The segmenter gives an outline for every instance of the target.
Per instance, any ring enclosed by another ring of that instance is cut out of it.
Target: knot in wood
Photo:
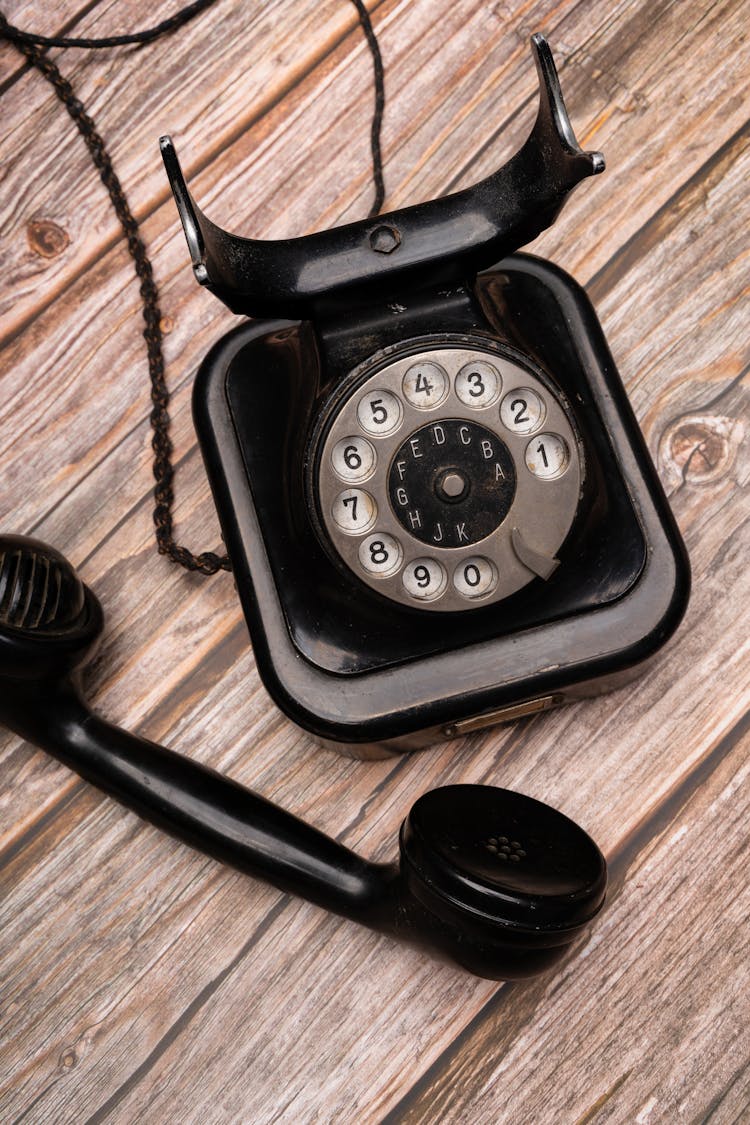
[[[63,1050],[60,1056],[60,1065],[67,1070],[72,1069],[77,1064],[78,1060],[77,1053],[74,1046],[69,1046]]]
[[[70,239],[67,231],[52,220],[44,219],[30,219],[27,224],[26,231],[28,244],[32,252],[46,259],[50,259],[60,255],[70,245]]]
[[[666,457],[678,471],[683,480],[693,483],[702,483],[714,480],[728,471],[734,461],[738,438],[735,421],[729,418],[708,415],[702,416],[695,415],[681,419],[665,434]]]

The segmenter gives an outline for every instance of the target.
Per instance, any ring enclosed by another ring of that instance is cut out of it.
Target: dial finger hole
[[[481,556],[476,556],[462,560],[456,567],[453,574],[453,586],[462,597],[469,599],[475,599],[485,597],[495,589],[498,579],[497,571],[493,563],[488,558]]]
[[[396,572],[401,565],[403,554],[400,543],[393,537],[386,533],[376,532],[362,541],[359,550],[359,560],[364,570],[371,575],[379,577],[386,577]]]
[[[338,528],[348,534],[363,534],[374,525],[377,515],[377,506],[373,497],[364,490],[356,489],[350,489],[342,492],[337,496],[332,508],[332,516]]]
[[[533,475],[541,479],[553,479],[561,476],[565,471],[570,461],[570,457],[568,447],[564,439],[558,435],[550,433],[542,433],[531,440],[526,447],[525,456],[526,466]]]
[[[500,418],[505,427],[512,432],[520,434],[531,434],[542,425],[546,413],[546,409],[542,400],[538,394],[529,388],[519,388],[507,394],[503,400],[500,409]]]
[[[339,478],[347,482],[354,483],[366,480],[374,470],[377,460],[375,450],[366,438],[355,436],[342,438],[335,446],[331,455],[332,466]]]
[[[496,368],[487,361],[476,361],[463,366],[456,377],[455,386],[456,395],[464,405],[477,409],[484,409],[494,403],[499,396],[501,388],[501,378]]]
[[[448,376],[442,367],[433,362],[423,362],[415,364],[408,368],[403,378],[402,389],[405,398],[416,408],[422,410],[430,410],[438,406],[445,398],[448,392],[449,384]]]
[[[403,412],[401,402],[395,395],[384,389],[375,389],[362,397],[357,406],[357,417],[360,425],[365,432],[373,436],[379,437],[386,436],[396,431],[400,425]]]
[[[423,601],[432,601],[441,596],[447,585],[447,574],[444,568],[437,560],[429,558],[420,558],[411,562],[405,567],[402,578],[403,585],[406,591],[411,597]]]

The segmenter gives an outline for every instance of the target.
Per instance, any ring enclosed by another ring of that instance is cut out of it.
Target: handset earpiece
[[[489,785],[451,785],[426,792],[413,806],[401,829],[401,876],[410,901],[423,908],[444,951],[475,974],[493,979],[509,979],[534,975],[558,959],[603,905],[607,883],[606,863],[596,844],[577,824],[552,807],[527,796]]]
[[[531,798],[491,786],[455,785],[428,792],[416,802],[401,828],[400,865],[371,863],[238,783],[175,752],[128,733],[99,718],[83,700],[79,671],[95,649],[104,627],[100,604],[62,555],[37,540],[0,535],[0,721],[156,825],[221,860],[339,914],[452,959],[478,975],[498,980],[533,975],[560,957],[604,903],[607,869],[600,851],[584,831],[559,812]]]

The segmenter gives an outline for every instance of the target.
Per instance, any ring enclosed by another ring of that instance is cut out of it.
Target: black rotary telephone
[[[603,169],[602,157],[581,152],[567,118],[549,48],[537,35],[532,39],[540,80],[540,110],[529,140],[504,168],[470,190],[367,221],[285,242],[265,243],[230,236],[204,217],[189,195],[170,139],[161,146],[198,279],[235,311],[256,317],[221,340],[206,359],[196,383],[195,419],[260,671],[274,698],[291,718],[321,740],[359,754],[405,750],[597,691],[632,673],[674,630],[686,605],[690,576],[682,545],[591,306],[575,283],[549,263],[513,252],[554,221],[567,195],[580,180]],[[401,827],[399,864],[372,864],[224,776],[100,720],[85,701],[81,673],[101,637],[104,617],[98,601],[59,552],[31,538],[0,535],[0,720],[154,823],[218,858],[354,920],[421,946],[492,979],[529,976],[562,956],[603,905],[606,865],[594,842],[567,817],[531,798],[489,786],[452,785],[421,796]]]
[[[605,168],[602,155],[580,150],[565,109],[552,56],[542,35],[531,38],[541,86],[538,116],[527,142],[504,167],[477,185],[453,195],[303,238],[267,243],[230,235],[205,217],[189,195],[171,139],[162,138],[162,151],[198,280],[237,313],[253,317],[217,343],[201,368],[195,388],[195,421],[261,676],[274,699],[292,720],[327,744],[363,756],[411,749],[607,689],[628,679],[674,630],[685,608],[690,580],[684,549],[591,304],[576,283],[549,262],[512,252],[552,224],[575,185]]]

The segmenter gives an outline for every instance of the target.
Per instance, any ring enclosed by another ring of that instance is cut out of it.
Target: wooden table
[[[527,37],[538,29],[551,39],[573,121],[584,144],[606,152],[608,172],[580,188],[556,225],[533,245],[583,282],[596,305],[690,553],[695,587],[686,621],[643,679],[618,692],[402,760],[361,763],[318,749],[278,713],[260,685],[230,577],[188,576],[155,554],[151,527],[149,401],[137,286],[115,219],[79,137],[45,83],[2,46],[2,393],[0,404],[3,527],[47,538],[71,557],[107,607],[108,629],[88,685],[105,716],[230,773],[371,857],[393,858],[399,823],[416,797],[439,782],[496,782],[551,802],[583,824],[606,850],[613,880],[606,912],[558,969],[529,982],[500,985],[468,976],[226,869],[150,827],[34,748],[4,735],[0,795],[2,910],[0,1120],[33,1122],[606,1122],[747,1121],[750,1110],[748,967],[748,600],[748,247],[747,6],[740,0],[536,0],[492,4],[475,0],[368,0],[387,68],[388,104],[384,133],[388,206],[417,201],[472,182],[496,167],[523,139],[534,114],[536,82]],[[217,548],[218,529],[190,418],[190,392],[197,363],[234,318],[195,284],[156,146],[159,133],[173,132],[197,197],[220,223],[262,237],[290,236],[362,216],[371,198],[368,134],[372,101],[371,66],[353,8],[346,0],[221,1],[186,29],[143,50],[53,53],[98,122],[140,219],[161,289],[178,465],[178,519],[182,538],[195,549]],[[40,32],[102,35],[154,23],[175,10],[175,0],[4,0],[7,18]]]

